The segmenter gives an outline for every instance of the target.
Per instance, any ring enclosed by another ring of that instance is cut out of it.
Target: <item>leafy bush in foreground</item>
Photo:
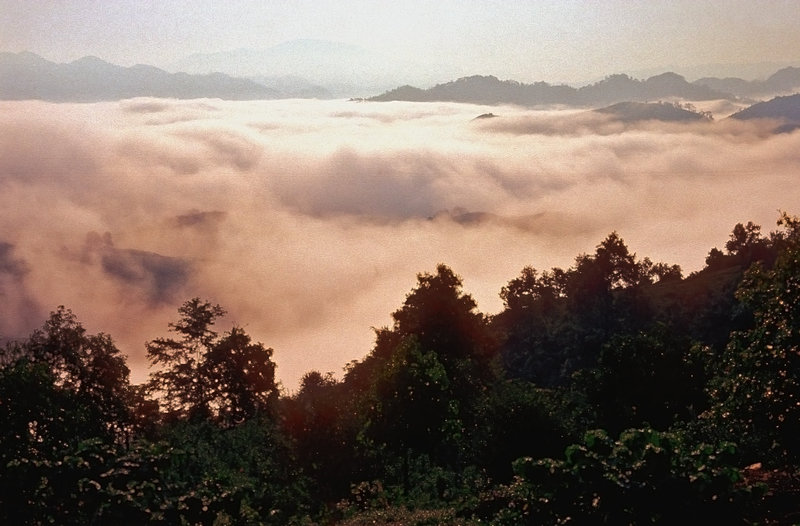
[[[735,446],[729,443],[690,445],[680,435],[644,428],[624,430],[616,441],[601,430],[589,431],[582,443],[568,446],[563,460],[522,458],[514,463],[515,478],[510,484],[497,487],[481,496],[477,513],[497,524],[642,524],[651,523],[674,524],[684,520],[693,523],[716,522],[735,523],[754,499],[760,496],[761,487],[743,486],[741,471],[728,462],[735,454]]]

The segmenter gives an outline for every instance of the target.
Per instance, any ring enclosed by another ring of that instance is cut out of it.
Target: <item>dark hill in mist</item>
[[[675,73],[668,72],[642,80],[637,80],[623,74],[612,75],[597,83],[582,87],[578,91],[578,102],[586,105],[609,104],[626,101],[639,102],[645,102],[669,98],[678,98],[688,100],[710,100],[730,98],[728,94],[703,86],[698,86],[688,82],[684,77]]]
[[[552,104],[570,104],[574,98],[576,89],[565,85],[552,85],[542,82],[526,84],[511,80],[500,80],[493,76],[484,76],[476,75],[437,85],[427,90],[405,85],[369,99],[375,101],[458,102],[481,104],[499,104],[506,103],[523,105]]]
[[[730,118],[740,120],[763,119],[771,119],[781,121],[783,124],[776,128],[775,132],[788,132],[800,127],[800,94],[793,94],[795,95],[777,97],[765,102],[758,103],[751,106],[732,115]]]
[[[696,80],[694,84],[729,93],[741,97],[750,97],[762,95],[777,94],[794,91],[800,88],[800,68],[794,67],[787,67],[779,70],[765,80],[754,80],[750,81],[735,77],[720,78],[712,77],[706,77]]]
[[[16,53],[0,53],[0,99],[11,100],[37,99],[55,101],[71,101],[82,102],[119,99],[143,96],[164,97],[184,99],[209,97],[233,100],[271,99],[279,97],[279,92],[250,80],[232,77],[219,73],[196,75],[181,73],[172,74],[152,66],[142,65],[123,67],[111,64],[95,57],[86,57],[67,64],[56,64],[30,52]]]
[[[650,120],[655,120],[665,122],[695,122],[710,119],[707,115],[694,111],[690,108],[684,108],[675,104],[661,103],[622,102],[607,107],[595,110],[594,111],[600,113],[613,115],[616,119],[622,122],[634,122]]]
[[[622,74],[610,76],[599,82],[579,88],[563,85],[552,85],[545,82],[526,84],[511,80],[500,80],[493,76],[472,76],[436,85],[428,89],[421,89],[410,86],[402,86],[367,100],[375,101],[414,101],[459,102],[481,104],[513,104],[528,106],[561,104],[565,105],[592,106],[628,101],[643,102],[668,98],[679,98],[691,100],[710,100],[731,98],[731,96],[711,88],[690,83],[683,77],[674,73],[665,73],[643,80],[638,80]]]

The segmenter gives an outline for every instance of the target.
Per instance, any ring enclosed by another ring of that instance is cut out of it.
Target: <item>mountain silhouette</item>
[[[776,97],[768,101],[757,103],[730,116],[730,118],[740,120],[763,119],[770,119],[779,121],[781,123],[774,131],[777,133],[790,132],[800,127],[800,93],[788,96],[782,96]]]
[[[421,101],[458,102],[482,104],[513,104],[528,106],[562,104],[566,105],[593,106],[629,101],[644,102],[668,98],[677,98],[693,100],[712,100],[730,98],[731,96],[708,87],[691,84],[683,77],[674,73],[665,73],[643,80],[637,80],[623,74],[612,75],[599,82],[579,88],[562,85],[553,85],[543,82],[526,84],[511,80],[501,80],[493,76],[472,76],[437,85],[427,89],[421,89],[410,86],[402,86],[368,99],[374,101]]]
[[[629,123],[650,120],[655,120],[665,122],[693,122],[709,120],[709,116],[705,114],[694,111],[690,108],[685,108],[675,104],[662,103],[621,102],[604,108],[592,110],[598,113],[608,114],[614,116],[618,121]]]
[[[706,77],[696,80],[694,84],[708,87],[715,90],[727,92],[740,97],[750,97],[780,94],[796,91],[800,86],[800,67],[787,67],[777,71],[765,80],[754,80],[750,81],[735,77],[720,78]]]
[[[121,99],[144,96],[186,99],[207,97],[235,100],[272,99],[280,96],[277,91],[247,79],[236,78],[220,73],[193,75],[185,73],[169,73],[153,66],[139,65],[124,67],[111,64],[96,57],[85,57],[67,64],[56,64],[30,52],[15,53],[0,53],[0,99],[11,100],[34,99],[83,102]]]
[[[29,99],[85,102],[147,96],[185,99],[206,97],[233,100],[249,100],[287,98],[331,98],[351,95],[354,89],[385,84],[388,78],[380,75],[372,64],[376,56],[358,47],[324,41],[302,40],[289,42],[264,50],[241,50],[188,57],[178,64],[194,71],[173,73],[148,65],[118,66],[94,57],[85,57],[67,64],[54,63],[30,52],[0,53],[0,99],[10,100]],[[778,71],[764,81],[748,81],[737,78],[720,79],[709,77],[690,83],[683,76],[669,72],[639,80],[624,74],[611,75],[598,82],[577,88],[563,84],[554,85],[546,82],[524,83],[482,75],[464,77],[425,89],[404,85],[365,100],[379,101],[458,102],[481,104],[513,104],[522,106],[559,105],[591,107],[606,106],[621,102],[649,102],[668,99],[701,100],[731,99],[765,93],[786,93],[800,87],[800,68],[788,67]],[[230,72],[238,69],[242,72],[254,70],[270,72],[247,78],[231,76]],[[405,66],[399,65],[395,75],[401,75]],[[320,81],[308,80],[315,71]],[[344,63],[349,64],[332,73],[335,68]]]
[[[525,84],[510,80],[500,80],[493,76],[482,76],[476,75],[437,85],[425,90],[409,86],[403,86],[369,99],[376,101],[388,101],[397,100],[427,102],[434,101],[462,102],[480,104],[494,104],[507,103],[525,105],[566,103],[565,101],[574,97],[575,89],[565,85],[554,86],[543,82],[532,84]]]

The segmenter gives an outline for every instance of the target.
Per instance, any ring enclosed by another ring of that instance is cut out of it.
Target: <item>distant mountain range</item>
[[[272,99],[280,97],[280,92],[247,79],[236,78],[220,73],[193,75],[185,73],[170,73],[152,66],[140,65],[125,67],[114,65],[95,57],[86,57],[67,64],[56,64],[30,52],[15,53],[0,53],[0,100],[39,99],[55,101],[89,101],[112,100],[142,96],[177,98],[181,99],[211,97],[235,100]]]
[[[327,87],[311,82],[305,78],[292,75],[272,76],[261,75],[248,78],[259,84],[266,86],[281,94],[281,98],[304,98],[327,99],[337,98],[336,93]]]
[[[579,88],[563,85],[553,85],[543,82],[525,84],[510,80],[500,80],[493,76],[472,76],[437,85],[428,89],[421,89],[409,86],[402,86],[367,100],[375,101],[446,101],[483,104],[514,104],[526,106],[548,105],[595,106],[625,102],[645,102],[674,98],[697,101],[735,98],[730,94],[709,87],[689,82],[682,76],[667,72],[641,81],[622,74],[612,75],[599,82]]]
[[[735,77],[720,78],[706,77],[696,80],[694,84],[701,85],[722,92],[745,98],[781,94],[794,91],[800,87],[800,68],[794,67],[787,67],[777,71],[765,80],[754,80],[750,81]]]
[[[172,73],[146,64],[123,68],[94,57],[86,57],[67,64],[54,63],[30,52],[0,53],[0,100],[38,99],[56,101],[87,101],[114,100],[142,96],[179,98],[183,99],[208,97],[232,100],[250,100],[288,98],[334,98],[353,91],[359,83],[386,81],[367,75],[367,63],[375,57],[367,57],[361,48],[343,45],[330,47],[328,42],[295,41],[261,52],[249,50],[207,55],[194,55],[176,66],[196,71]],[[800,68],[790,67],[780,70],[763,81],[705,78],[691,83],[676,73],[666,73],[639,80],[624,74],[612,75],[600,81],[579,88],[542,82],[527,84],[490,76],[469,76],[423,89],[404,85],[365,100],[380,101],[432,101],[486,104],[513,104],[525,106],[558,105],[596,108],[621,103],[643,103],[670,100],[687,100],[696,101],[726,99],[742,101],[746,94],[775,92],[781,95],[800,88]],[[353,81],[350,85],[316,83],[299,74],[330,67],[320,65],[327,60],[338,65],[349,58],[354,62],[349,69],[328,80]],[[675,108],[625,106],[615,110],[627,112],[629,119],[642,112],[672,112]],[[233,62],[227,69],[247,74],[266,70],[270,72],[244,78],[214,71],[215,66],[223,66],[226,59]],[[275,61],[264,63],[271,55]],[[315,61],[308,58],[319,55]]]

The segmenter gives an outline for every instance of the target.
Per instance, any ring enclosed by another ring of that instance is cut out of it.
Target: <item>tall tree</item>
[[[114,454],[129,436],[131,421],[128,401],[130,388],[125,360],[108,335],[89,335],[69,309],[60,306],[39,330],[35,331],[28,340],[8,345],[0,351],[0,491],[0,524],[88,523],[91,512],[85,513],[91,506],[87,501],[83,477]],[[86,454],[88,449],[103,451],[101,462],[95,463],[93,454]]]
[[[486,318],[476,310],[476,304],[471,296],[463,292],[461,278],[445,265],[439,265],[435,274],[419,274],[417,287],[408,294],[402,307],[393,313],[394,323],[392,328],[379,330],[375,349],[369,359],[378,360],[381,366],[372,369],[368,420],[366,424],[366,435],[402,459],[404,467],[404,481],[407,482],[408,455],[412,452],[429,456],[434,463],[452,466],[464,463],[475,451],[483,437],[480,430],[485,399],[490,385],[498,379],[499,371],[494,364],[495,350]]]
[[[28,398],[16,396],[8,399],[6,404],[0,404],[12,411],[23,410],[30,420],[28,425],[31,430],[60,429],[65,433],[65,439],[89,436],[100,436],[115,440],[122,439],[130,424],[130,414],[127,402],[130,388],[129,373],[126,361],[107,334],[89,335],[71,310],[60,306],[48,319],[42,328],[35,330],[28,340],[7,346],[1,353],[0,361],[3,381],[45,383],[51,386],[38,393],[43,396],[47,391],[59,398],[70,397],[72,408],[67,412],[82,421],[78,430],[59,426],[48,426],[36,416],[51,413],[52,407],[28,406],[40,397]],[[34,438],[41,441],[43,437]]]
[[[529,266],[523,269],[519,277],[513,279],[501,289],[500,296],[504,303],[505,308],[503,312],[493,318],[493,325],[502,337],[501,353],[507,376],[532,381],[542,386],[554,386],[561,380],[562,366],[564,358],[564,346],[559,343],[558,334],[564,321],[564,310],[565,304],[562,284],[565,274],[561,269],[554,269],[550,272],[545,271],[540,276],[535,269]]]
[[[207,378],[211,389],[210,396],[212,407],[222,423],[229,425],[247,420],[267,411],[275,403],[278,393],[275,377],[275,363],[271,360],[273,351],[260,343],[254,343],[244,330],[238,327],[234,327],[209,348],[200,369],[201,377]]]
[[[149,387],[159,398],[171,418],[186,419],[214,419],[224,425],[230,425],[244,421],[267,409],[277,396],[277,386],[275,380],[275,365],[271,358],[273,350],[251,340],[243,329],[234,327],[220,337],[212,328],[218,318],[226,313],[220,306],[193,297],[178,309],[181,317],[178,322],[169,324],[170,329],[179,335],[180,339],[160,338],[146,343],[148,357],[152,364],[163,366],[160,370],[151,373]]]
[[[201,366],[207,353],[211,350],[218,334],[211,329],[218,318],[226,314],[222,307],[193,297],[178,309],[180,316],[179,322],[169,324],[170,330],[180,336],[178,339],[170,338],[158,338],[146,343],[147,356],[152,364],[164,366],[164,369],[151,373],[149,385],[152,390],[160,395],[160,402],[166,407],[167,413],[176,417],[205,418],[211,415],[210,400],[212,387],[201,371]]]
[[[716,380],[711,386],[711,395],[716,404],[707,417],[716,419],[721,428],[733,438],[751,446],[751,452],[770,452],[776,457],[794,462],[800,460],[800,449],[797,438],[800,433],[800,218],[784,215],[778,223],[786,228],[784,232],[774,236],[781,248],[773,267],[769,269],[760,264],[753,265],[747,273],[737,293],[737,298],[753,312],[754,322],[750,329],[733,333],[723,358],[723,363]]]

